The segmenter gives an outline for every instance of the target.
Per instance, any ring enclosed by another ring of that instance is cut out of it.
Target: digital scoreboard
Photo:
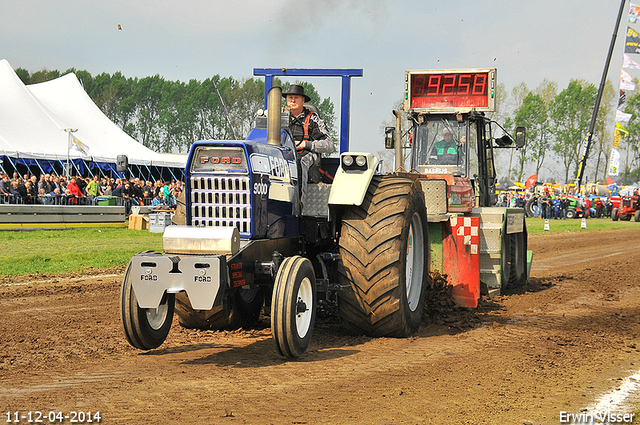
[[[437,70],[414,70],[405,72],[405,111],[426,112],[466,112],[473,110],[490,112],[495,111],[496,68],[489,69]]]

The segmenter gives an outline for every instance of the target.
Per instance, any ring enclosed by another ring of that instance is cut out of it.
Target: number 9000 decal
[[[268,191],[268,187],[267,183],[260,183],[256,182],[255,184],[254,182],[254,190],[253,190],[255,195],[267,195]]]

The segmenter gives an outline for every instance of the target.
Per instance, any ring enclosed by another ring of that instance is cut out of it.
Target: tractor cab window
[[[468,133],[467,123],[448,119],[435,117],[431,117],[416,127],[413,137],[413,167],[423,172],[427,169],[438,168],[440,173],[466,173],[469,143],[467,143]]]

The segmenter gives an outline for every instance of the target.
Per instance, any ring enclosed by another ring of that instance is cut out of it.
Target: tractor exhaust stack
[[[272,87],[268,93],[267,118],[267,144],[279,146],[281,145],[281,122],[282,100],[282,89],[279,87]]]

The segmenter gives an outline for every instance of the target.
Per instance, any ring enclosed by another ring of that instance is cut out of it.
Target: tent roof
[[[66,160],[67,156],[102,162],[115,163],[118,155],[127,155],[129,163],[183,168],[186,163],[186,155],[167,154],[157,153],[137,142],[106,117],[85,92],[74,73],[47,82],[25,86],[4,58],[0,63],[0,154],[13,157],[43,159]],[[73,134],[85,148],[85,153],[75,149],[68,150],[68,134],[63,130],[69,128],[78,129]]]
[[[33,158],[42,158],[51,152],[51,146],[47,146],[47,142],[60,138],[63,144],[67,136],[51,118],[51,114],[23,84],[6,60],[0,60],[0,152],[5,155],[16,156],[19,151],[22,156]]]

